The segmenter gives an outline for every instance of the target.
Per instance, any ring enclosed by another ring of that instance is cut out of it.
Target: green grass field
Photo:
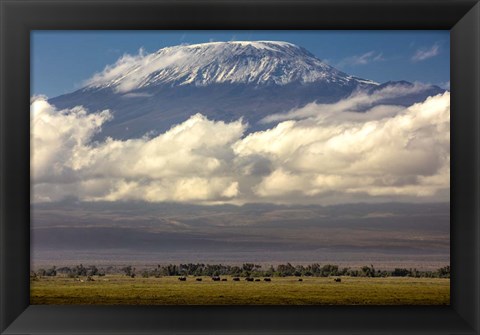
[[[133,305],[448,305],[450,301],[450,280],[437,278],[415,278],[401,277],[374,278],[342,277],[341,283],[335,282],[333,278],[304,278],[300,283],[296,277],[277,278],[273,277],[271,282],[246,282],[243,277],[239,282],[232,281],[230,276],[226,282],[215,282],[204,276],[200,282],[189,276],[185,282],[178,281],[177,277],[147,278],[131,278],[120,275],[109,275],[102,277],[94,277],[94,281],[79,281],[71,278],[51,277],[43,277],[37,280],[31,281],[31,304],[80,304]]]

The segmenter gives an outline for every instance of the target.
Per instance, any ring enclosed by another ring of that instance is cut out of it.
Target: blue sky
[[[380,82],[395,80],[419,81],[444,86],[449,85],[450,77],[450,38],[449,31],[440,31],[435,31],[32,31],[31,36],[31,94],[41,94],[53,97],[71,92],[81,87],[83,82],[115,61],[124,54],[137,54],[141,47],[147,52],[153,52],[164,47],[185,43],[192,44],[213,41],[248,40],[268,40],[285,41],[300,45],[331,65],[350,74]]]

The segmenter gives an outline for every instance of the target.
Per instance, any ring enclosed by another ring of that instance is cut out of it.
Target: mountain
[[[361,83],[374,84],[374,82],[348,76],[319,60],[305,49],[286,42],[213,42],[204,44],[186,45],[164,48],[152,54],[139,58],[134,61],[122,63],[122,71],[118,72],[113,70],[95,77],[90,81],[89,88],[103,88],[110,87],[120,93],[138,89],[168,85],[174,87],[187,85],[204,86],[219,84],[245,84],[258,86],[269,85],[287,85],[293,83],[299,83],[306,84],[315,82],[336,83],[342,86],[349,86]]]
[[[323,62],[305,49],[290,43],[268,41],[236,42],[216,42],[192,45],[181,45],[162,49],[150,54],[141,53],[137,56],[124,56],[114,64],[106,67],[104,71],[93,76],[81,90],[50,99],[50,103],[61,109],[82,105],[92,112],[107,109],[112,111],[114,119],[104,126],[101,137],[108,136],[121,139],[140,137],[150,131],[161,132],[197,113],[201,113],[210,119],[230,121],[242,118],[250,124],[249,132],[265,127],[257,122],[267,115],[286,112],[312,102],[331,103],[346,97],[359,90],[372,94],[383,88],[399,85],[407,88],[413,84],[407,82],[379,84],[373,81],[348,75]],[[440,93],[441,89],[435,86],[431,86],[423,92],[408,93],[401,99],[395,99],[394,104],[407,105],[422,100],[427,96]]]

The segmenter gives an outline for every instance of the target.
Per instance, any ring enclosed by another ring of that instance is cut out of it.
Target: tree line
[[[247,277],[285,277],[289,276],[304,277],[322,277],[339,276],[362,277],[414,277],[419,278],[423,277],[434,278],[450,278],[450,266],[446,266],[432,271],[418,270],[415,268],[396,268],[393,270],[385,270],[375,269],[373,265],[356,268],[345,267],[341,268],[337,265],[330,264],[322,265],[316,263],[308,265],[293,265],[289,263],[275,266],[270,266],[265,268],[260,265],[252,263],[245,263],[239,266],[216,264],[190,263],[186,264],[178,264],[158,265],[152,268],[144,268],[137,270],[134,266],[98,268],[95,266],[83,266],[82,264],[71,267],[62,267],[58,268],[54,266],[48,269],[40,269],[31,272],[31,277],[44,276],[54,276],[61,275],[75,278],[81,276],[103,276],[107,274],[118,274],[120,273],[133,278],[139,276],[146,278],[150,277],[177,276],[224,276]]]

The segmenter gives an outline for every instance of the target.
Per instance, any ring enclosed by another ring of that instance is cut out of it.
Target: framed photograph
[[[379,2],[175,2],[156,1],[137,3],[128,0],[91,2],[59,1],[2,1],[2,46],[1,305],[1,334],[36,333],[373,333],[479,334],[479,133],[480,6],[477,1]]]

